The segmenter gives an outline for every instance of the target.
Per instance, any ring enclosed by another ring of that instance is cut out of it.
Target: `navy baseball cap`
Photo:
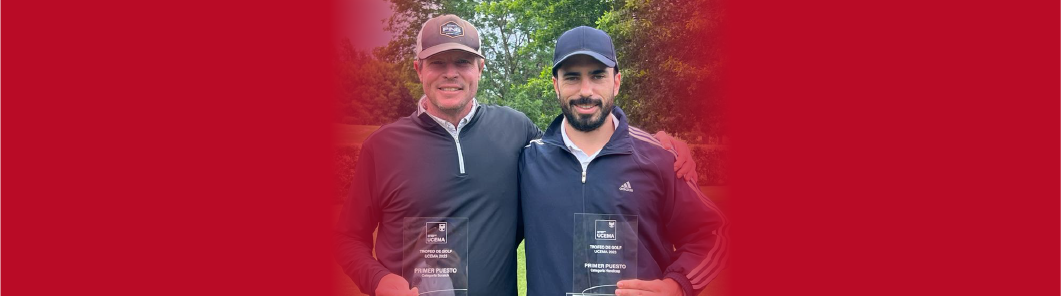
[[[617,68],[617,60],[613,44],[609,35],[601,30],[585,26],[579,26],[564,33],[558,38],[554,52],[552,72],[554,77],[561,63],[568,58],[575,55],[582,54],[591,56],[609,67]]]

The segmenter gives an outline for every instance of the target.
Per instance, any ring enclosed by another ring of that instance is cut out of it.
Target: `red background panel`
[[[813,294],[820,295],[1058,295],[1059,280],[1059,112],[1058,5],[1057,1],[1027,1],[1016,3],[953,1],[728,1],[727,99],[731,102],[733,231],[734,235],[733,290],[735,295]]]
[[[333,193],[331,141],[330,105],[331,85],[331,7],[329,2],[195,1],[70,1],[48,2],[23,1],[5,3],[3,22],[4,53],[3,178],[4,295],[319,295],[329,292],[328,208]]]

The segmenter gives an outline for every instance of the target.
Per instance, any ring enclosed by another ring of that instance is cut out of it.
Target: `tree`
[[[415,106],[407,90],[404,89],[400,74],[400,69],[394,64],[381,61],[363,52],[355,50],[347,39],[340,46],[339,56],[336,62],[336,69],[338,76],[338,105],[336,117],[337,122],[349,124],[382,125],[411,112]]]
[[[694,142],[706,142],[708,136],[721,136],[724,121],[722,109],[723,105],[719,90],[722,64],[719,31],[722,12],[718,0],[669,0],[641,1],[629,0],[617,2],[618,9],[606,13],[600,20],[601,28],[611,35],[616,45],[624,79],[618,103],[635,123],[648,130],[666,130],[680,135]]]

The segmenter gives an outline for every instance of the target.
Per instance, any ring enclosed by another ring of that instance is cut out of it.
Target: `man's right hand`
[[[380,281],[375,290],[375,295],[380,296],[415,296],[419,295],[418,288],[409,289],[409,283],[404,278],[395,274],[386,274]]]

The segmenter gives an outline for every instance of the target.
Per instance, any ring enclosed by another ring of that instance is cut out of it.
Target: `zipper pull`
[[[586,182],[586,171],[584,170],[583,169],[582,176],[581,180],[584,185]]]

